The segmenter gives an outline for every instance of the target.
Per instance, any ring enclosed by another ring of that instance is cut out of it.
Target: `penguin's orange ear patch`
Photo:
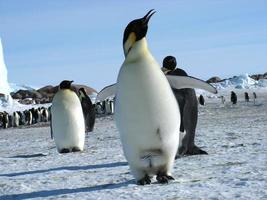
[[[124,45],[124,52],[125,56],[128,54],[131,48],[136,41],[136,34],[133,32],[131,32],[128,37]]]

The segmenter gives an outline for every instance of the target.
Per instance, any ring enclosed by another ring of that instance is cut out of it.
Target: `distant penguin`
[[[221,98],[221,103],[224,104],[225,102],[225,97],[223,96],[218,97]]]
[[[93,131],[94,127],[96,114],[95,111],[95,107],[92,102],[88,95],[87,96],[86,92],[84,88],[80,88],[78,92],[80,101],[82,106],[83,113],[85,121],[85,131],[88,132],[89,132]]]
[[[108,98],[107,101],[106,99],[104,103],[105,105],[105,114],[108,115],[112,114],[112,107],[111,103],[112,103]]]
[[[13,117],[12,126],[14,127],[18,127],[19,125],[20,116],[19,115],[17,112],[13,112]]]
[[[23,112],[19,111],[17,111],[17,112],[19,116],[19,125],[25,125],[25,116]]]
[[[253,98],[254,106],[256,103],[257,96],[255,92],[253,92]]]
[[[8,127],[12,127],[13,125],[13,114],[8,114],[8,123],[9,121]]]
[[[179,156],[186,155],[207,154],[207,152],[203,150],[196,146],[194,142],[195,138],[195,133],[197,124],[198,116],[198,101],[196,95],[195,90],[190,88],[184,89],[173,89],[174,94],[179,105],[181,117],[180,134],[181,134],[179,148],[176,157],[177,159]],[[186,72],[182,69],[176,67],[177,62],[175,57],[171,56],[164,57],[162,71],[167,75],[188,76]],[[199,102],[204,104],[204,98]]]
[[[237,102],[237,96],[235,92],[231,91],[231,101],[234,106]]]
[[[44,122],[48,122],[49,120],[49,116],[48,109],[44,107],[42,107],[40,111],[41,113],[41,121]]]
[[[25,124],[27,125],[31,125],[32,123],[32,118],[33,120],[32,115],[32,114],[31,110],[26,110],[24,111],[25,119]]]
[[[245,98],[245,102],[249,102],[249,96],[247,92],[244,93]]]
[[[55,95],[52,101],[52,106],[51,110],[52,118],[52,130],[57,149],[59,153],[66,153],[78,151],[83,151],[84,147],[85,137],[85,127],[83,113],[81,104],[79,99],[76,93],[71,90],[71,85],[72,81],[65,80],[60,83],[58,92]]]
[[[203,95],[200,95],[198,99],[200,105],[204,106],[205,105],[205,101]]]
[[[5,128],[6,130],[9,126],[9,116],[7,112],[4,112],[3,115],[2,122],[4,130]]]

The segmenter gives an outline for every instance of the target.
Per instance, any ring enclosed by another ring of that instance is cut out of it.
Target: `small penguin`
[[[17,111],[17,112],[19,116],[19,125],[25,125],[25,116],[23,112],[19,111]]]
[[[237,102],[237,96],[235,92],[233,91],[231,91],[231,101],[234,106]]]
[[[218,97],[221,98],[221,103],[224,104],[225,102],[225,97],[223,96]]]
[[[253,98],[254,106],[256,104],[256,100],[257,96],[255,92],[253,92]]]
[[[80,88],[78,92],[80,101],[82,106],[83,113],[85,121],[85,131],[88,132],[92,132],[94,128],[95,120],[95,115],[96,115],[95,111],[95,107],[88,95],[87,95],[85,90],[84,88]]]
[[[174,89],[173,87],[173,92],[179,105],[181,117],[180,134],[179,148],[176,157],[177,158],[180,156],[186,155],[207,154],[207,152],[201,149],[195,145],[195,133],[197,124],[198,116],[198,101],[196,95],[195,90],[190,88],[180,89]],[[184,76],[188,76],[184,70],[180,68],[176,68],[177,63],[175,57],[171,56],[168,56],[163,59],[163,64],[162,71],[167,75]],[[204,97],[200,94],[200,100],[199,102],[204,104]],[[201,97],[202,96],[202,100]]]
[[[203,96],[204,95],[200,95],[198,99],[200,105],[204,106],[205,104],[205,100]]]
[[[249,100],[249,96],[247,92],[244,93],[245,98],[245,102],[247,102],[248,104]]]
[[[71,90],[71,85],[72,81],[65,80],[60,83],[58,92],[55,95],[52,101],[51,116],[52,114],[52,131],[56,146],[59,153],[66,153],[79,151],[83,151],[84,147],[85,137],[85,127],[83,113],[81,104],[79,99],[76,93]]]
[[[12,126],[14,127],[18,127],[19,125],[20,117],[18,113],[17,112],[13,112],[13,117]]]
[[[32,123],[32,119],[33,121],[32,117],[32,113],[31,110],[26,110],[24,111],[25,119],[25,124],[27,125],[31,125]]]
[[[4,112],[3,115],[3,119],[2,124],[3,122],[3,128],[6,129],[9,127],[9,116],[7,112]]]
[[[48,122],[49,120],[49,116],[48,109],[44,107],[42,107],[40,113],[41,111],[41,121],[44,122]]]

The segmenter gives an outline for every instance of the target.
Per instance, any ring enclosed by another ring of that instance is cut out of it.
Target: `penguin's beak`
[[[151,9],[142,19],[143,24],[146,26],[147,26],[149,21],[152,16],[152,15],[156,13],[157,12],[153,10],[155,9]]]

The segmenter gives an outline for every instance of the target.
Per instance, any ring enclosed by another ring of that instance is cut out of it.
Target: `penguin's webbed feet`
[[[156,178],[158,182],[159,183],[163,184],[167,184],[169,181],[170,180],[176,180],[171,176],[163,173],[159,173]]]
[[[139,185],[142,185],[151,184],[151,180],[149,176],[148,175],[144,175],[146,176],[141,179],[137,181],[138,186]]]
[[[77,152],[81,151],[81,149],[77,147],[73,147],[72,150],[72,152]]]
[[[71,152],[70,149],[64,148],[60,150],[59,153],[70,153]]]

